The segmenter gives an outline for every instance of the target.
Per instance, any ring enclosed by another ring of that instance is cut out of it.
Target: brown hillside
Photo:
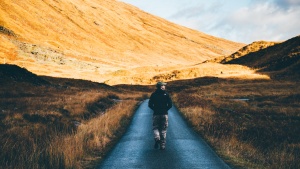
[[[2,86],[8,85],[8,86],[13,83],[19,83],[26,82],[31,84],[36,85],[48,84],[48,82],[43,79],[32,73],[23,68],[21,68],[15,65],[4,64],[0,64],[0,85],[4,85]]]
[[[250,53],[240,58],[227,62],[225,63],[234,64],[239,64],[247,66],[253,68],[260,69],[260,71],[268,71],[268,72],[272,71],[276,71],[277,76],[278,75],[294,75],[298,77],[299,77],[300,69],[300,36],[297,36],[282,43],[274,45],[262,50],[260,50],[256,52]]]
[[[277,42],[271,42],[261,41],[257,41],[243,47],[234,53],[228,56],[221,56],[208,61],[204,61],[207,62],[224,63],[231,61],[231,60],[239,58],[248,54],[254,52],[261,50],[274,45],[279,43]]]
[[[107,80],[109,80],[107,74],[125,70],[147,66],[151,68],[162,68],[166,69],[171,66],[176,66],[180,67],[197,63],[223,55],[227,55],[235,51],[245,45],[212,36],[174,24],[165,20],[142,11],[137,8],[127,4],[113,0],[90,0],[86,1],[78,0],[25,0],[19,1],[1,0],[0,5],[0,63],[4,63],[15,64],[25,68],[39,75],[48,75],[52,76],[85,79],[101,82]]]

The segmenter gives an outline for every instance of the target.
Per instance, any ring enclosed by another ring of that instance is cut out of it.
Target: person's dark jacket
[[[150,99],[148,103],[148,107],[152,109],[154,111],[154,115],[164,115],[168,114],[168,110],[172,107],[172,102],[170,97],[168,93],[160,89],[157,89],[153,94],[152,92]]]

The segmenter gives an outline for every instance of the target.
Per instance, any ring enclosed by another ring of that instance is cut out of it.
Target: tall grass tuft
[[[86,123],[79,126],[77,132],[73,134],[63,137],[56,137],[51,143],[49,148],[49,152],[57,152],[57,154],[62,156],[59,158],[63,158],[65,162],[65,166],[68,168],[84,168],[83,166],[87,165],[93,161],[99,161],[98,158],[105,154],[108,149],[113,145],[113,141],[117,139],[125,130],[135,109],[136,103],[135,101],[123,101],[112,108],[108,110],[101,116],[97,118],[92,119]]]

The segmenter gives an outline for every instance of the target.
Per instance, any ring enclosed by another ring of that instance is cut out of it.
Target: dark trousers
[[[166,141],[166,137],[168,124],[168,115],[153,115],[153,129],[154,137],[155,141],[160,140],[161,146],[165,146]]]

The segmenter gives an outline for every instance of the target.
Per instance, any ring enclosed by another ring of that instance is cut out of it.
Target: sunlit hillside
[[[116,76],[105,82],[110,85],[118,84],[118,82],[122,82],[126,84],[129,84],[133,82],[137,84],[152,84],[158,81],[166,81],[166,82],[170,81],[188,79],[193,79],[199,77],[203,77],[210,76],[224,78],[252,79],[270,79],[268,75],[257,73],[255,69],[252,69],[246,66],[240,65],[226,65],[218,63],[202,63],[183,67],[171,67],[167,70],[161,69],[146,68],[148,67],[134,69],[130,71],[122,71],[116,72]]]
[[[198,63],[223,55],[228,55],[245,45],[238,43],[215,37],[171,23],[163,19],[144,12],[133,6],[114,0],[25,0],[19,1],[1,0],[0,5],[0,63],[4,63],[15,64],[25,68],[39,75],[85,79],[101,82],[114,78],[116,73],[133,69],[138,69],[142,67],[166,69],[170,67],[181,67]]]

